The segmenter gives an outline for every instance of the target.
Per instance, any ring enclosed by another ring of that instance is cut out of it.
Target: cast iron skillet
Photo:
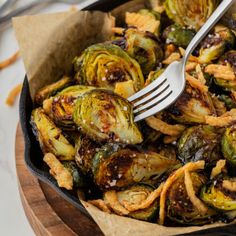
[[[34,135],[31,128],[30,121],[31,112],[33,109],[33,104],[32,100],[30,96],[29,87],[27,77],[25,77],[21,94],[20,99],[20,121],[23,132],[25,143],[25,150],[24,157],[27,168],[39,179],[44,182],[50,185],[54,189],[65,199],[71,203],[76,207],[88,217],[92,219],[92,218],[86,210],[78,199],[68,191],[58,187],[58,186],[55,180],[44,167],[45,164],[43,163],[42,158],[43,155],[39,146],[39,144]],[[189,235],[195,236],[199,235],[212,236],[236,236],[236,225],[229,225],[224,227],[218,227],[211,229],[199,231],[195,233],[185,234],[184,235]],[[100,1],[89,6],[83,10],[94,10],[109,11],[122,4],[130,0],[100,0]]]

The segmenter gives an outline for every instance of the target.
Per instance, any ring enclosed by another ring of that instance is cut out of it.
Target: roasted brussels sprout
[[[43,101],[48,98],[55,95],[58,92],[68,86],[72,84],[73,82],[71,78],[66,76],[65,75],[62,79],[52,84],[46,86],[41,89],[37,92],[35,96],[35,100],[38,104],[42,105]]]
[[[193,88],[188,84],[187,84],[184,92],[181,96],[175,103],[175,104],[168,108],[168,111],[172,118],[180,123],[190,124],[199,123],[205,123],[205,116],[208,115],[216,115],[216,112],[211,98],[208,92],[199,91],[199,90]]]
[[[121,202],[125,201],[131,204],[139,205],[137,204],[139,204],[147,198],[154,189],[153,187],[147,184],[139,183],[125,189],[125,190],[117,192],[117,196],[120,203]],[[154,203],[146,209],[142,210],[139,210],[129,213],[129,216],[133,218],[146,221],[150,221],[154,219],[156,216],[158,212],[158,205],[157,201],[154,201]]]
[[[231,65],[235,73],[236,73],[236,50],[230,50],[226,52],[219,60],[219,64],[227,65],[225,64],[229,63]]]
[[[227,65],[228,63],[229,68],[227,68],[233,71],[231,72],[234,76],[236,79],[236,50],[231,50],[227,52],[219,59],[218,64],[223,65]],[[218,78],[214,78],[214,83],[221,87],[225,90],[236,90],[236,81],[234,78],[233,80],[229,80]]]
[[[224,156],[231,165],[235,167],[236,165],[236,125],[234,125],[228,128],[227,128],[222,138],[221,145],[222,152]]]
[[[73,161],[66,161],[62,162],[62,163],[66,169],[68,169],[71,174],[73,178],[73,186],[76,188],[81,188],[85,186],[86,185],[85,176],[81,173],[80,172],[77,167],[75,162]]]
[[[236,193],[234,186],[236,186],[236,180],[228,177],[223,177],[221,176],[204,186],[201,191],[201,195],[200,196],[203,201],[210,206],[218,210],[225,211],[229,211],[236,210]],[[234,189],[231,190],[231,188],[234,188]]]
[[[212,210],[208,210],[208,212],[204,214],[199,212],[194,206],[190,200],[187,193],[184,181],[184,175],[182,175],[171,186],[167,195],[167,216],[170,220],[186,225],[200,225],[208,223],[212,221],[211,215],[212,216],[216,213]],[[206,180],[204,176],[198,173],[194,172],[190,173],[190,174],[193,181],[193,186],[196,193],[198,193],[201,188],[203,184],[205,184]]]
[[[172,160],[154,152],[142,152],[134,149],[128,148],[124,148],[116,144],[112,145],[106,145],[102,147],[98,153],[94,156],[93,163],[93,172],[95,181],[98,186],[102,189],[118,189],[138,182],[142,182],[155,183],[160,176],[176,164],[176,160]]]
[[[49,116],[54,120],[57,125],[70,129],[73,128],[74,124],[72,116],[73,114],[73,110],[74,104],[76,100],[79,96],[81,96],[86,92],[91,90],[95,88],[94,87],[78,85],[74,85],[66,88],[59,93],[54,97],[49,100],[51,102],[49,111],[47,111]],[[44,104],[48,101],[45,101],[44,103]]]
[[[143,32],[138,30],[134,28],[130,28],[125,31],[125,51],[140,64],[143,74],[148,74],[149,72],[157,67],[158,63],[160,63],[163,58],[164,53],[157,38],[152,33],[148,32]]]
[[[221,26],[216,26],[213,34],[209,34],[204,40],[201,44],[201,47],[199,51],[199,56],[198,58],[199,62],[204,63],[210,63],[215,60],[219,58],[225,51],[225,50],[233,47],[235,40],[235,36],[231,30],[226,27],[221,27],[223,28],[217,29]]]
[[[194,36],[195,35],[195,31],[194,30],[182,27],[179,25],[177,23],[166,28],[163,33],[163,37],[166,41],[167,44],[171,43],[179,47],[181,47],[186,48]]]
[[[130,80],[134,81],[134,84],[136,91],[140,90],[144,84],[144,80],[142,72],[140,66],[137,61],[133,59],[124,51],[119,47],[115,45],[107,43],[102,44],[96,44],[89,47],[85,50],[81,56],[74,59],[74,68],[76,73],[76,79],[80,84],[85,85],[89,85],[97,87],[101,87],[111,89],[113,90],[116,82],[121,82]]]
[[[217,0],[188,1],[178,0],[165,0],[165,6],[166,12],[169,18],[173,20],[174,22],[184,26],[198,30],[205,22],[213,12],[217,6],[218,2]]]
[[[185,163],[189,162],[193,162],[201,160],[205,160],[206,166],[214,166],[219,159],[221,159],[221,153],[220,146],[221,136],[216,128],[206,125],[200,125],[198,126],[194,126],[189,128],[184,131],[181,137],[178,142],[178,156],[181,160],[181,161]]]
[[[236,101],[229,96],[224,94],[220,94],[222,95],[219,95],[219,100],[223,102],[224,102],[225,105],[228,110],[233,109],[231,108],[236,108]]]
[[[44,112],[42,108],[38,108],[32,111],[31,119],[31,123],[33,130],[33,131],[39,142],[42,150],[45,153],[52,153],[56,156],[61,160],[74,160],[75,153],[75,149],[74,148],[63,135],[62,132]]]
[[[94,142],[88,138],[83,136],[81,136],[77,139],[75,147],[76,151],[75,158],[76,163],[81,170],[84,174],[91,174],[92,170],[92,162],[93,158],[96,153],[97,148],[101,147],[100,146],[100,145]]]
[[[142,142],[142,136],[136,124],[133,119],[132,107],[130,103],[126,100],[109,90],[96,89],[86,93],[82,96],[78,98],[74,108],[73,119],[74,121],[85,135],[96,141],[109,141],[123,143],[133,144],[137,144]]]

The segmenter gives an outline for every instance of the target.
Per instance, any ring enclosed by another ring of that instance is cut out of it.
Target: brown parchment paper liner
[[[110,14],[99,12],[68,12],[60,13],[18,17],[13,19],[13,25],[20,49],[20,52],[23,59],[29,82],[30,90],[33,99],[36,91],[43,86],[59,79],[63,74],[69,74],[72,69],[72,61],[74,57],[79,55],[86,47],[94,43],[106,41],[111,35],[111,28],[114,24],[114,20]],[[187,233],[219,226],[223,226],[226,224],[220,223],[216,223],[199,227],[166,227],[129,218],[105,213],[85,201],[81,200],[81,202],[99,226],[105,235],[114,236],[163,236]],[[118,22],[122,21],[125,11],[135,11],[150,4],[146,0],[137,0],[125,4],[115,9],[112,14],[116,16]],[[236,11],[236,2],[230,11]]]

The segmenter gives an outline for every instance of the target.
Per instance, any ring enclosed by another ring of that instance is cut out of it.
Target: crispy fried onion
[[[226,164],[226,160],[219,160],[218,162],[217,160],[216,166],[212,169],[210,178],[213,179],[218,175],[221,173],[222,173],[223,169],[224,169]]]
[[[231,125],[235,123],[236,123],[236,109],[231,109],[231,110],[225,113],[219,117],[211,116],[205,116],[205,123],[212,126],[223,127]]]
[[[205,85],[206,83],[206,79],[205,78],[201,67],[200,64],[197,64],[196,69],[197,77],[200,82]]]
[[[199,80],[195,78],[188,73],[186,73],[186,80],[188,81],[191,86],[192,87],[198,89],[198,90],[203,92],[204,93],[208,91],[208,87],[203,84],[202,81]]]
[[[222,186],[224,186],[222,187],[230,191],[235,192],[236,192],[236,181],[223,180]]]
[[[132,204],[126,201],[123,201],[122,203],[127,210],[131,212],[139,210],[148,208],[160,195],[163,188],[164,183],[161,183],[158,188],[151,192],[149,196],[142,202],[136,205],[137,204]]]
[[[73,186],[73,178],[71,174],[68,169],[66,169],[63,165],[56,157],[56,156],[51,153],[46,153],[48,154],[45,154],[43,159],[47,164],[50,168],[50,174],[52,174],[57,181],[59,187],[62,187],[68,190],[72,190]]]
[[[185,172],[184,183],[185,181],[185,187],[189,198],[194,207],[201,213],[204,214],[208,211],[208,209],[202,201],[198,198],[196,196],[192,181],[189,171],[189,170],[186,169]]]
[[[110,190],[112,191],[107,191],[104,195],[104,199],[105,203],[109,206],[107,207],[111,208],[116,214],[121,215],[128,215],[130,212],[119,202],[117,194],[115,190]]]
[[[134,13],[126,12],[125,21],[126,22],[128,26],[136,26],[139,30],[144,31],[148,31],[153,33],[157,32],[158,29],[160,25],[160,21],[153,19],[151,16],[147,15],[143,15],[138,13]]]
[[[15,62],[19,57],[19,51],[17,51],[17,52],[12,55],[12,56],[5,60],[1,62],[0,63],[0,70],[7,67],[8,66]]]
[[[178,61],[181,57],[180,53],[176,52],[174,52],[170,54],[166,59],[162,61],[163,64],[168,65],[175,61]]]
[[[98,208],[104,212],[109,213],[111,213],[111,211],[107,205],[106,204],[104,200],[100,199],[95,199],[97,200],[90,200],[87,202],[93,205]]]
[[[170,136],[166,135],[163,139],[163,141],[165,144],[169,144],[177,141],[179,137],[180,136]]]
[[[168,124],[160,119],[157,118],[153,116],[148,118],[147,117],[146,121],[149,126],[154,129],[161,132],[162,133],[171,136],[178,136],[184,131],[185,127],[185,126],[177,124],[176,125],[172,125]]]
[[[21,91],[22,89],[22,84],[23,83],[19,84],[12,89],[9,93],[6,99],[5,103],[10,106],[13,106],[15,102],[17,97]]]
[[[206,162],[202,160],[202,161],[188,163],[182,167],[178,169],[172,174],[170,175],[164,184],[163,189],[160,196],[160,201],[159,220],[159,224],[163,225],[164,224],[165,214],[165,207],[166,197],[168,190],[171,186],[179,177],[185,173],[185,170],[192,171],[194,171],[204,169],[205,163]]]
[[[185,68],[186,72],[191,72],[189,71],[195,70],[195,69],[198,64],[195,62],[187,62],[186,67]]]
[[[188,59],[189,62],[194,62],[199,63],[199,62],[198,58],[192,55],[190,55]],[[184,49],[181,47],[179,47],[179,51],[182,57],[185,55],[185,49]]]
[[[211,64],[207,66],[206,65],[205,72],[209,74],[214,75],[215,78],[226,80],[235,80],[236,78],[235,74],[232,67],[229,64],[225,65]]]
[[[125,30],[124,28],[120,27],[112,27],[112,29],[111,29],[114,34],[123,35],[123,34]]]

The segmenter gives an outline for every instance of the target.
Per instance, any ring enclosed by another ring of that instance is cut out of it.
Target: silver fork
[[[234,1],[235,0],[223,0],[221,3],[197,33],[188,46],[185,52],[184,56],[180,61],[176,61],[170,64],[161,75],[154,81],[143,89],[136,93],[127,99],[133,104],[134,120],[136,122],[142,120],[159,112],[174,103],[177,99],[182,93],[185,87],[185,68],[188,58],[199,43],[207,34],[210,30],[215,24],[224,14],[227,11]]]

